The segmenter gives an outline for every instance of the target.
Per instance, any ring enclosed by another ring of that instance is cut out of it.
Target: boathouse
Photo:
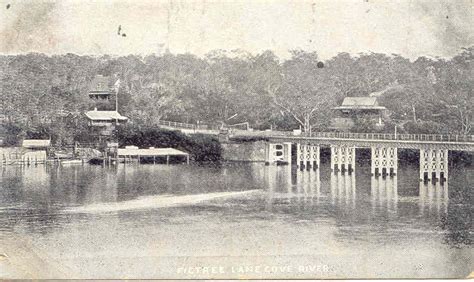
[[[22,147],[25,148],[35,150],[47,150],[51,145],[51,140],[47,139],[24,139],[22,143]]]
[[[125,148],[121,148],[117,149],[117,158],[125,161],[134,159],[139,161],[142,159],[152,159],[154,164],[158,158],[165,158],[168,165],[171,157],[182,157],[183,160],[186,160],[186,163],[189,163],[189,154],[185,152],[172,148],[158,148],[150,147],[147,149],[140,149],[135,146],[126,146]]]
[[[374,129],[379,130],[384,127],[384,121],[387,117],[387,109],[384,107],[379,105],[376,97],[345,97],[341,105],[333,108],[334,116],[331,122],[331,129],[338,131],[349,131],[354,128],[358,119],[363,119],[369,122]]]

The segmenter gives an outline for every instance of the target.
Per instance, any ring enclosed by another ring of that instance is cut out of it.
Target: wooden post
[[[398,174],[398,148],[395,147],[394,150],[393,163],[394,173],[395,175]]]
[[[301,165],[301,145],[302,144],[298,143],[296,145],[296,152],[297,160],[296,162],[298,169]]]
[[[335,157],[335,148],[332,146],[330,147],[331,151],[331,160],[330,162],[331,166],[331,170],[334,171]]]
[[[300,168],[304,170],[307,165],[306,161],[306,144],[300,144]]]
[[[309,147],[309,157],[308,155],[309,159],[306,161],[309,161],[309,167],[307,168],[314,168],[314,145],[310,144]]]
[[[434,157],[436,158],[435,163],[436,163],[435,172],[435,176],[437,180],[442,180],[440,179],[441,171],[441,162],[442,154],[443,154],[441,149],[437,150],[434,150]]]
[[[432,166],[433,151],[432,149],[428,149],[428,181],[432,180],[432,171],[433,173]]]
[[[420,149],[419,158],[420,166],[419,171],[420,175],[419,177],[421,181],[424,181],[424,174],[425,170],[424,168],[426,163],[425,160],[425,151],[424,149]]]
[[[320,145],[316,146],[316,158],[315,156],[316,162],[316,168],[319,168],[320,166],[321,161],[320,158],[320,146],[318,146]]]
[[[336,163],[337,167],[337,170],[340,171],[342,170],[342,166],[343,154],[342,155],[343,151],[342,146],[337,146],[336,148],[338,152],[337,155],[338,155],[337,164]]]
[[[448,149],[444,149],[442,154],[443,160],[444,168],[443,172],[445,180],[449,179],[448,178],[449,158],[449,151]],[[447,183],[446,184],[447,186]]]
[[[376,156],[376,152],[374,152],[378,149],[374,147],[371,147],[371,172],[372,176],[375,176],[375,172]]]
[[[153,156],[153,163],[155,166],[156,162],[156,156]]]
[[[166,164],[169,165],[169,155],[167,155],[166,158]]]

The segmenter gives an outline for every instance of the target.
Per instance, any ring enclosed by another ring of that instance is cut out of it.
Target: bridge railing
[[[294,132],[288,131],[254,131],[232,130],[232,133],[237,136],[240,135],[250,136],[273,137],[305,137],[328,138],[353,139],[368,140],[390,140],[413,141],[420,141],[449,142],[474,142],[474,135],[452,135],[430,134],[402,134],[380,133],[359,133],[337,132],[319,132],[295,134]]]
[[[162,125],[177,128],[191,129],[195,129],[195,125],[191,124],[183,123],[180,122],[164,121],[161,120],[157,122],[159,123],[157,124]]]
[[[317,132],[309,134],[307,133],[302,133],[303,136],[313,137],[330,138],[356,139],[375,140],[396,140],[419,141],[427,141],[450,142],[474,142],[474,135],[453,135],[431,134],[402,134],[380,133],[358,133],[336,132]]]
[[[192,124],[177,122],[160,120],[158,123],[160,125],[176,128],[185,129],[190,129],[195,130],[199,129],[204,130],[218,130],[218,127],[206,124]]]
[[[231,132],[236,135],[272,137],[283,137],[296,136],[309,137],[332,138],[352,139],[375,140],[395,140],[418,141],[456,142],[474,142],[474,135],[454,135],[432,134],[404,134],[382,133],[360,133],[338,132],[323,132],[303,133],[296,135],[291,131],[252,131],[236,129],[231,129]],[[178,122],[166,121],[160,120],[158,124],[175,128],[190,129],[195,130],[199,129],[204,130],[219,130],[219,127],[205,124],[191,124]]]

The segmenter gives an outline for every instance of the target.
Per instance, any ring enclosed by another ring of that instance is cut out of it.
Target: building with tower
[[[117,126],[127,122],[128,118],[122,115],[118,111],[118,92],[120,85],[120,80],[118,80],[114,83],[110,77],[98,75],[91,81],[88,93],[89,98],[94,102],[94,109],[86,112],[85,114],[92,132],[100,136],[111,136],[117,127]],[[113,107],[114,110],[104,109],[103,104],[105,102],[111,102],[116,105],[108,105],[109,107]]]

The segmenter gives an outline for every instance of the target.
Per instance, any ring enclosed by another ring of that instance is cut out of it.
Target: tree
[[[473,71],[474,47],[467,48],[460,54],[456,56],[450,61],[444,63],[439,73],[435,87],[438,104],[439,119],[448,125],[454,131],[458,134],[471,134],[473,130],[474,116],[474,84]]]
[[[309,53],[302,51],[292,51],[292,58],[282,64],[282,84],[273,97],[273,102],[290,115],[298,122],[305,132],[311,132],[312,127],[324,128],[329,123],[330,109],[334,106],[339,95],[339,91],[334,84],[334,80],[329,71],[318,67],[318,58],[315,52]]]

